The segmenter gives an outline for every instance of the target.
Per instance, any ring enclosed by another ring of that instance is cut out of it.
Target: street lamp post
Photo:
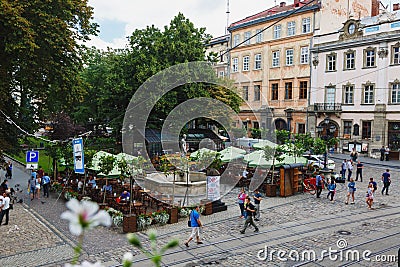
[[[327,166],[327,162],[328,162],[327,158],[328,150],[328,146],[327,144],[329,140],[333,138],[333,134],[336,130],[336,128],[334,125],[330,125],[331,120],[329,119],[331,118],[327,117],[324,119],[324,123],[323,126],[318,126],[316,127],[319,135],[321,137],[322,134],[325,129],[325,133],[322,137],[322,138],[325,142],[324,164],[323,172],[327,172],[326,173],[330,172],[329,168]]]

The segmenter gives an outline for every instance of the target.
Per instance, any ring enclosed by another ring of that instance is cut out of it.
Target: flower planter
[[[129,215],[124,215],[123,220],[123,231],[124,233],[128,233],[137,232],[138,231],[137,226],[137,219],[135,214],[131,214]]]

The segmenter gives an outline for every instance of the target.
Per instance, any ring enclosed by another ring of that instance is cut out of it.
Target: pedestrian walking
[[[318,197],[319,199],[322,192],[322,183],[323,185],[322,176],[319,174],[317,174],[316,177],[316,184],[317,190],[316,195],[317,199]]]
[[[351,178],[349,183],[348,184],[348,189],[347,198],[345,204],[348,204],[350,196],[352,197],[352,201],[351,204],[355,204],[355,199],[354,194],[356,190],[356,182],[355,184],[354,179]]]
[[[28,187],[27,187],[29,194],[30,192],[31,197],[31,201],[33,200],[35,196],[36,184],[36,180],[34,176],[32,175],[30,179],[28,181]]]
[[[374,192],[377,191],[377,184],[371,176],[369,183],[370,184],[372,184]]]
[[[349,182],[350,180],[352,175],[353,169],[353,164],[352,160],[349,160],[347,163],[348,179]]]
[[[356,166],[356,177],[355,181],[358,181],[358,177],[360,176],[360,180],[362,183],[362,171],[364,167],[360,160],[359,160]]]
[[[255,189],[254,193],[255,193],[253,197],[254,199],[254,204],[256,208],[255,219],[253,220],[258,221],[259,221],[260,217],[260,203],[262,199],[262,196],[258,189]]]
[[[351,153],[350,155],[350,159],[354,162],[356,162],[358,157],[358,152],[354,149],[356,148],[353,148]]]
[[[2,203],[0,207],[1,208],[0,219],[0,224],[1,226],[4,216],[6,217],[6,221],[5,221],[4,225],[8,225],[9,221],[9,216],[10,204],[10,200],[9,193],[3,193],[3,198]]]
[[[254,205],[251,203],[250,198],[248,195],[245,200],[245,208],[247,213],[247,217],[245,223],[244,222],[244,227],[240,232],[241,234],[245,234],[245,232],[248,226],[251,225],[255,228],[255,231],[253,232],[258,232],[259,230],[255,223],[254,222],[253,217],[254,215],[257,211]]]
[[[200,238],[200,227],[202,227],[203,226],[200,220],[200,206],[196,206],[196,208],[191,211],[190,215],[190,219],[192,231],[190,237],[189,235],[189,239],[184,243],[186,247],[190,247],[189,246],[190,241],[194,239],[195,236],[196,238],[197,244],[203,244],[203,243]]]
[[[389,161],[389,156],[390,150],[388,146],[386,146],[385,151],[385,157],[386,161]]]
[[[6,167],[6,173],[5,178],[8,179],[12,179],[12,172],[13,166],[11,161],[8,161],[8,163]]]
[[[385,148],[383,145],[382,148],[380,150],[380,161],[383,161],[385,156]]]
[[[389,187],[391,183],[390,174],[389,169],[386,169],[386,173],[385,171],[382,175],[383,188],[381,192],[383,196],[384,192],[385,191],[386,191],[386,195],[390,195],[388,193]]]
[[[366,202],[368,206],[368,209],[372,209],[373,200],[374,198],[374,193],[373,195],[374,190],[373,185],[370,183],[369,183],[366,195]]]
[[[240,218],[244,218],[245,217],[245,213],[244,204],[247,194],[246,196],[244,188],[241,188],[241,190],[238,196],[238,202],[240,209],[241,213]]]
[[[38,176],[37,175],[35,182],[36,180],[35,190],[35,194],[37,199],[40,199],[41,182],[41,178]]]
[[[341,170],[342,180],[345,180],[346,178],[346,173],[347,168],[348,164],[347,166],[347,161],[348,160],[344,159],[341,166]]]
[[[333,202],[333,199],[336,192],[336,184],[334,179],[332,178],[330,182],[330,184],[328,184],[328,188],[329,192],[328,191],[327,198],[329,199],[330,196],[330,201]]]
[[[43,196],[48,198],[49,196],[49,188],[51,179],[50,178],[47,173],[44,173],[43,178],[42,176],[43,192]]]

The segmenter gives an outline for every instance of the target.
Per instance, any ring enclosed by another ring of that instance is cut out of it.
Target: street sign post
[[[39,151],[35,151],[31,150],[33,151],[27,151],[26,156],[26,163],[38,163],[39,161]]]
[[[33,170],[38,168],[38,164],[36,163],[27,163],[26,165],[26,169],[28,169]]]
[[[86,173],[85,172],[84,167],[84,158],[83,139],[81,138],[75,138],[77,139],[73,139],[72,143],[73,147],[74,165],[74,169],[75,173],[82,174]]]

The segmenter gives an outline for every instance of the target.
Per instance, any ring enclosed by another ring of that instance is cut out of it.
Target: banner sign
[[[221,198],[220,193],[220,176],[207,176],[207,199],[211,200],[213,201],[218,200]]]
[[[84,158],[83,143],[83,139],[81,138],[76,138],[78,139],[73,139],[72,143],[73,145],[73,149],[74,165],[74,169],[75,173],[82,174],[84,174],[85,170],[84,169]]]

